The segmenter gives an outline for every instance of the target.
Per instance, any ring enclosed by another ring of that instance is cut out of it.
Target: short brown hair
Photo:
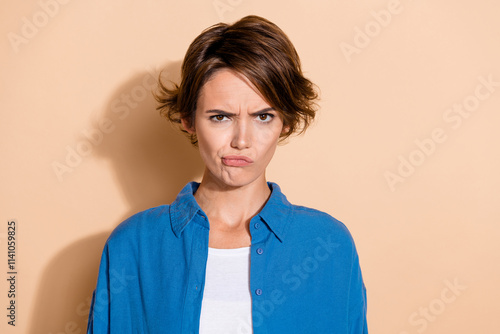
[[[315,116],[317,105],[315,101],[318,97],[314,84],[303,75],[299,57],[292,43],[283,31],[273,23],[261,17],[252,15],[245,17],[231,25],[220,23],[207,28],[192,42],[187,51],[182,65],[180,85],[174,84],[172,89],[167,88],[159,78],[159,90],[156,94],[156,98],[159,103],[157,109],[172,122],[180,124],[183,118],[189,126],[193,126],[198,97],[201,89],[206,82],[218,70],[225,68],[233,70],[247,77],[265,99],[282,117],[286,131],[282,133],[281,140],[287,138],[293,133],[303,133]],[[193,145],[197,145],[196,133],[188,134]]]

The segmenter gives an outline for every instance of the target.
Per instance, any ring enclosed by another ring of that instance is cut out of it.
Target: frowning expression
[[[243,186],[256,181],[265,181],[265,169],[273,157],[280,135],[283,130],[283,121],[281,115],[270,106],[247,78],[229,69],[223,69],[218,71],[205,83],[200,92],[193,127],[187,129],[187,124],[183,119],[183,124],[187,131],[197,135],[200,154],[206,166],[204,176],[222,185],[233,187]]]

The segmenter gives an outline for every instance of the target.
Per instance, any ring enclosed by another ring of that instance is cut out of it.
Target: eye
[[[220,115],[216,115],[210,116],[210,120],[214,121],[215,122],[220,122],[224,121],[227,117],[227,116],[219,114]]]
[[[260,121],[265,122],[270,122],[274,117],[274,115],[269,113],[264,113],[262,114],[261,114],[257,116]]]

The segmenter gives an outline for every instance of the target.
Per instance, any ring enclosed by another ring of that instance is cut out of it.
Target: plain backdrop
[[[314,125],[304,134],[279,147],[266,176],[279,184],[291,202],[323,210],[345,223],[356,241],[368,294],[369,331],[378,334],[451,333],[495,333],[500,327],[500,242],[500,175],[500,113],[500,4],[492,0],[278,1],[248,0],[160,1],[2,0],[0,15],[1,52],[0,149],[0,278],[7,277],[7,222],[15,219],[17,226],[16,327],[7,325],[8,285],[6,278],[0,279],[0,333],[84,333],[90,296],[95,284],[101,251],[107,236],[123,219],[142,209],[171,202],[186,182],[200,179],[203,166],[197,152],[179,132],[158,115],[150,91],[160,70],[166,80],[178,80],[181,61],[190,42],[205,28],[220,21],[233,22],[248,14],[262,15],[279,25],[289,36],[301,56],[304,72],[321,90],[320,110]]]

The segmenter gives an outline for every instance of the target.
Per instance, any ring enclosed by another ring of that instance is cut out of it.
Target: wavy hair
[[[216,24],[206,29],[192,42],[187,51],[181,69],[181,82],[168,89],[159,76],[158,91],[155,95],[160,114],[172,122],[180,124],[183,118],[191,128],[194,123],[198,97],[203,85],[219,70],[225,68],[233,70],[245,76],[257,89],[269,105],[281,114],[286,130],[280,135],[280,142],[294,133],[303,133],[310,124],[316,115],[318,94],[313,83],[303,76],[299,57],[292,43],[283,31],[275,24],[262,17],[251,15],[243,18],[231,25],[223,23]],[[189,136],[192,144],[197,147],[196,133],[190,134],[180,126],[181,130]]]

